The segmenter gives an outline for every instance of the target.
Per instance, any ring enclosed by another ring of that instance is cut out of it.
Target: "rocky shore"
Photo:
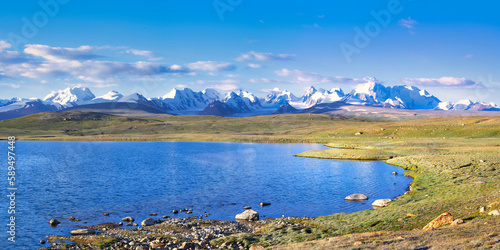
[[[217,241],[223,237],[251,233],[255,233],[263,228],[271,226],[293,226],[303,228],[308,227],[301,223],[295,223],[296,220],[312,220],[315,218],[303,217],[290,217],[250,221],[225,221],[201,219],[197,216],[184,218],[167,218],[154,221],[154,225],[144,226],[138,226],[134,228],[123,228],[121,223],[105,223],[93,226],[83,227],[90,234],[81,234],[69,236],[61,236],[51,235],[47,236],[48,240],[47,246],[40,249],[130,249],[135,250],[158,249],[176,249],[180,250],[191,249],[264,249],[259,245],[252,245],[248,242],[240,241],[227,241],[225,240]]]

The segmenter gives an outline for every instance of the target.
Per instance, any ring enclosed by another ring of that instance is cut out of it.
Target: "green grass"
[[[214,240],[214,244],[226,241],[241,241],[248,245],[257,244],[267,246],[312,240],[355,233],[385,231],[408,231],[419,229],[443,212],[449,212],[455,217],[471,222],[485,220],[487,215],[478,213],[478,209],[500,199],[500,117],[457,117],[425,119],[406,121],[387,121],[306,114],[282,115],[236,118],[201,116],[178,116],[149,119],[138,119],[79,112],[61,113],[49,112],[0,122],[0,137],[14,136],[22,140],[157,140],[271,142],[313,142],[324,143],[336,149],[303,152],[298,156],[337,159],[376,159],[405,168],[414,179],[411,185],[412,191],[385,208],[374,210],[367,210],[349,214],[343,213],[320,217],[312,221],[303,221],[292,226],[265,226],[257,233],[234,235]],[[480,234],[486,227],[476,226],[474,232]],[[417,216],[406,216],[413,213]]]

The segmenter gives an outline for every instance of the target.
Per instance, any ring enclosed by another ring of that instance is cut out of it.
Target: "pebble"
[[[258,205],[263,206],[268,206],[272,204],[267,202],[266,202],[262,202]]]
[[[250,206],[246,206],[242,209],[251,209],[251,207]]]
[[[109,216],[109,213],[103,213],[104,216]]]
[[[178,210],[174,210],[173,209],[172,213],[176,214],[180,212]]]
[[[151,216],[157,216],[157,213],[150,213],[152,214],[148,214]]]

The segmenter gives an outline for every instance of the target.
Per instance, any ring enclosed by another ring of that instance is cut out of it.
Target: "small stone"
[[[378,199],[374,201],[371,205],[375,208],[380,208],[388,206],[391,202],[393,200],[389,199]]]
[[[395,172],[392,172],[392,175],[397,175],[399,173]]]
[[[251,209],[251,207],[250,206],[246,206],[242,209]]]
[[[79,221],[81,220],[74,218],[76,217],[71,216],[69,219],[69,220],[74,222],[75,221]]]
[[[251,250],[261,250],[266,249],[261,245],[253,245],[248,249]]]
[[[58,225],[59,224],[61,223],[59,221],[55,219],[51,219],[49,222],[50,225],[53,226],[53,227]]]
[[[104,216],[109,216],[109,213],[103,213]]]
[[[86,235],[95,234],[95,230],[91,229],[77,229],[79,230],[74,230],[69,233],[72,235]]]
[[[453,226],[455,226],[463,223],[465,222],[461,219],[457,219],[451,222],[452,227]]]
[[[131,217],[127,217],[120,219],[125,222],[134,222],[135,220]]]
[[[364,133],[362,132],[356,132],[355,135],[357,136],[358,135],[362,135]]]
[[[141,226],[150,226],[155,224],[155,223],[154,219],[150,218],[148,218],[146,219],[141,222]]]
[[[40,240],[40,244],[45,244],[46,242],[44,240]]]
[[[424,230],[437,227],[450,223],[454,221],[453,217],[450,213],[446,212],[447,213],[443,213],[429,223],[423,228]]]
[[[490,215],[499,216],[500,215],[500,211],[496,209],[494,210],[493,210],[487,214]]]
[[[126,226],[138,226],[138,224],[136,223],[130,223],[126,224]]]
[[[148,214],[151,216],[157,216],[157,213],[150,213],[152,214]]]
[[[236,221],[237,220],[254,221],[259,220],[259,216],[258,212],[257,212],[253,210],[247,210],[240,214],[237,214],[235,217]]]
[[[117,226],[123,226],[123,222],[119,222],[118,224],[117,222]]]
[[[479,212],[482,213],[486,212],[485,211],[485,207],[483,206],[481,207],[480,208]]]
[[[192,214],[192,211],[188,211],[190,210],[186,211],[186,214]]]
[[[259,205],[263,207],[263,206],[267,206],[272,204],[271,203],[265,202],[261,202]]]
[[[169,216],[162,216],[162,218],[169,218]]]
[[[176,214],[180,212],[178,210],[174,210],[173,209],[172,213]]]
[[[350,195],[346,197],[345,196],[345,200],[357,201],[358,200],[366,200],[369,198],[366,195],[357,193],[355,194]]]
[[[483,160],[478,161],[481,163],[482,163],[486,162]]]

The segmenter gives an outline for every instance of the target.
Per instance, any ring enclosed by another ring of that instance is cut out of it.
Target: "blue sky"
[[[51,91],[73,86],[87,86],[98,96],[114,89],[126,95],[136,91],[148,97],[162,96],[175,87],[188,87],[198,91],[211,86],[224,92],[241,88],[262,96],[268,90],[274,88],[287,89],[300,96],[309,85],[329,89],[337,86],[348,92],[365,77],[374,77],[387,85],[413,85],[427,90],[442,100],[458,101],[465,98],[477,101],[500,103],[500,77],[499,64],[500,19],[496,16],[500,3],[489,2],[407,0],[361,1],[269,1],[251,0],[179,1],[175,0],[129,1],[108,1],[43,0],[39,1],[11,1],[2,3],[0,14],[0,98],[21,97],[43,97]]]

